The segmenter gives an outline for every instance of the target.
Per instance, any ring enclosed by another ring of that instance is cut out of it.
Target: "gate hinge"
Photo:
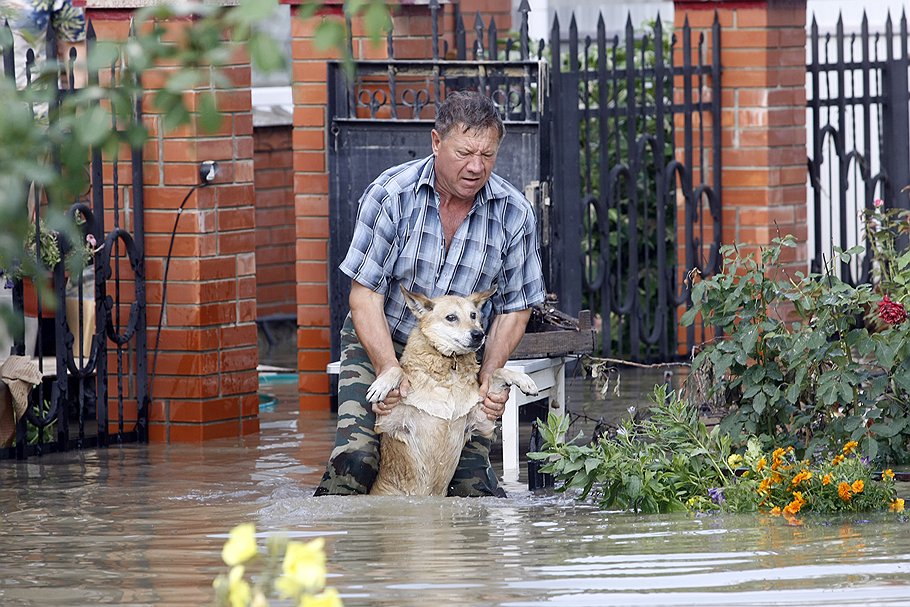
[[[548,246],[550,242],[550,226],[551,200],[549,190],[549,181],[544,181],[534,180],[526,185],[524,191],[525,196],[532,204],[535,209],[539,222],[540,246]]]

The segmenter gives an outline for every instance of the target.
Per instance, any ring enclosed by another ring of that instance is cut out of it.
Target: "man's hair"
[[[442,139],[457,125],[461,125],[464,133],[473,130],[497,129],[500,142],[506,132],[498,110],[490,98],[473,91],[457,91],[449,94],[438,109],[434,128]]]

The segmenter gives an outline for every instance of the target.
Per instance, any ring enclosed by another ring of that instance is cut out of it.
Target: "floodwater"
[[[211,442],[201,446],[132,446],[80,453],[56,454],[25,462],[0,461],[0,606],[154,605],[191,606],[211,604],[211,580],[224,570],[219,553],[230,527],[252,520],[261,536],[282,533],[295,538],[325,537],[331,584],[339,589],[346,606],[403,606],[810,605],[910,605],[910,526],[889,515],[806,520],[802,526],[789,526],[782,519],[756,516],[637,515],[607,511],[553,492],[532,493],[520,485],[508,486],[509,499],[353,497],[311,497],[328,453],[335,422],[330,414],[310,415],[298,422],[291,384],[272,383],[263,389],[278,396],[279,406],[262,414],[262,432],[258,437]],[[574,403],[591,418],[620,414],[629,403],[615,398],[607,403]],[[589,399],[585,386],[573,381],[575,399]]]

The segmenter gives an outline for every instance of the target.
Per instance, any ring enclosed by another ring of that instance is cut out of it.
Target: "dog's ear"
[[[419,319],[425,314],[433,309],[433,304],[431,300],[425,296],[419,293],[409,291],[400,285],[400,289],[408,306],[414,315]]]
[[[483,306],[486,301],[497,291],[495,286],[488,290],[471,294],[468,298],[475,306],[479,308]]]

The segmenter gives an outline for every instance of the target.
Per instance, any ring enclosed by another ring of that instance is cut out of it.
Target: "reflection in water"
[[[259,437],[211,442],[201,446],[129,446],[107,450],[52,455],[26,462],[0,462],[0,606],[9,607],[31,605],[203,605],[211,603],[211,580],[222,570],[219,551],[229,529],[239,522],[254,521],[262,535],[280,533],[301,538],[326,537],[331,583],[340,590],[347,606],[569,605],[910,605],[910,535],[906,525],[889,516],[812,520],[793,528],[780,519],[751,516],[644,516],[602,511],[562,495],[528,493],[520,485],[510,486],[510,499],[461,499],[382,497],[311,497],[328,453],[334,427],[332,416],[310,413],[298,424],[294,401],[285,393],[282,406],[263,416]],[[584,411],[593,418],[604,414],[588,403]],[[628,402],[608,404],[623,412]]]

